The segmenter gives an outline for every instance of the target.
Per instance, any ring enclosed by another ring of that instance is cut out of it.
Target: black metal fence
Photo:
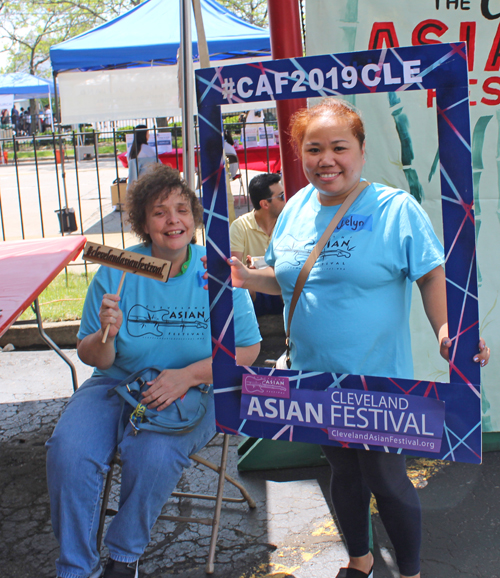
[[[2,241],[43,238],[69,234],[74,232],[88,236],[105,245],[107,237],[113,236],[109,245],[125,247],[128,228],[125,215],[112,195],[111,187],[115,184],[114,192],[123,203],[128,170],[121,161],[127,150],[126,135],[133,132],[129,125],[122,128],[114,126],[110,129],[87,127],[83,130],[18,136],[14,134],[7,138],[0,138],[0,233]],[[156,142],[161,132],[171,132],[172,147],[175,152],[168,161],[178,169],[182,151],[182,127],[179,122],[164,128],[153,126],[150,130]],[[224,126],[244,147],[245,162],[247,154],[245,135],[250,126],[237,122],[226,122]],[[248,169],[241,172],[244,190],[248,190]],[[267,144],[267,170],[270,171],[269,148]],[[198,131],[196,126],[195,134],[198,145]]]

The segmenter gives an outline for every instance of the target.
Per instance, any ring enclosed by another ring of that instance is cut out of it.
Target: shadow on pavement
[[[127,213],[116,210],[103,217],[102,221],[99,219],[92,225],[84,230],[83,234],[85,235],[100,234],[120,233],[123,225],[123,232],[130,232],[131,230],[130,224],[127,221]]]

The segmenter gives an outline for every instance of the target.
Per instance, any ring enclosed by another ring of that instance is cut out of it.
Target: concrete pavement
[[[55,578],[54,562],[59,550],[51,531],[49,505],[45,480],[45,443],[72,391],[69,370],[58,356],[49,351],[16,351],[0,354],[0,555],[4,578]],[[347,558],[341,537],[332,518],[328,495],[329,473],[327,467],[239,473],[236,467],[236,438],[232,438],[228,470],[230,474],[243,482],[257,503],[257,508],[251,511],[243,504],[224,504],[215,564],[215,578],[333,578]],[[422,578],[455,578],[460,577],[499,578],[500,453],[485,454],[483,465],[449,464],[419,484],[424,523],[422,558]],[[208,549],[210,529],[205,526],[159,522],[155,527],[152,541],[142,559],[141,568],[144,576],[165,577],[202,578]],[[392,578],[396,576],[393,553],[378,516],[374,514],[375,578]],[[215,487],[216,477],[198,465],[185,472],[180,484],[184,490],[197,491]],[[168,506],[169,512],[204,512],[207,504],[174,501]],[[65,350],[76,363],[80,383],[90,374],[90,369],[79,362],[75,350]],[[220,450],[221,438],[217,437],[201,454],[216,461]],[[227,495],[236,495],[235,489],[227,487]]]

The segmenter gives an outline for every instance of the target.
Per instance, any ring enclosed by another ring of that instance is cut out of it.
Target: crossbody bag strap
[[[289,340],[292,317],[299,298],[309,274],[317,259],[342,218],[362,191],[371,184],[366,181],[361,181],[358,185],[348,196],[344,201],[337,212],[309,255],[302,268],[297,279],[289,310],[286,336],[287,349],[289,349]]]

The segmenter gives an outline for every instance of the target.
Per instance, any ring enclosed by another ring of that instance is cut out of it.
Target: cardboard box
[[[115,184],[111,185],[111,197],[113,206],[122,205],[122,207],[125,203],[126,191],[127,187],[127,183],[120,183],[119,185]],[[118,185],[120,189],[118,193]]]

